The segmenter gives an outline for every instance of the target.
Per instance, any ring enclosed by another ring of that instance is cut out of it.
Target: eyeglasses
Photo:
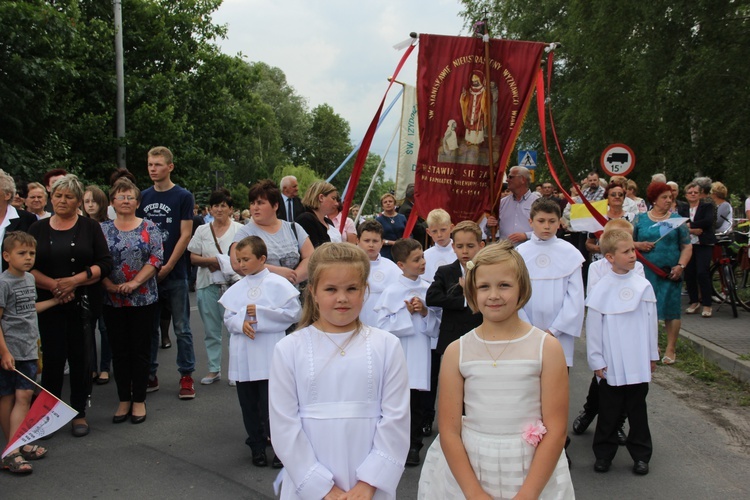
[[[119,201],[135,201],[137,197],[131,196],[122,195],[118,195],[114,197],[114,200]]]
[[[697,195],[700,193],[697,191],[687,191],[686,194],[689,195]]]
[[[509,180],[510,180],[514,178],[519,177],[519,175],[509,175],[506,177],[508,181]]]
[[[617,192],[618,193],[612,192],[614,193],[609,193],[608,197],[620,198],[624,198],[625,195],[626,194]]]

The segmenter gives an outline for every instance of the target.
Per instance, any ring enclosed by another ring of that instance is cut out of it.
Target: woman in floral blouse
[[[113,423],[122,423],[130,417],[132,424],[142,423],[146,417],[145,399],[150,365],[151,327],[155,322],[156,304],[158,297],[156,275],[163,259],[162,234],[152,222],[136,217],[135,213],[140,201],[140,190],[129,180],[121,177],[111,188],[109,197],[116,214],[115,220],[102,222],[102,227],[113,261],[113,271],[102,282],[105,289],[104,312],[112,350],[114,373],[120,403],[113,417]]]

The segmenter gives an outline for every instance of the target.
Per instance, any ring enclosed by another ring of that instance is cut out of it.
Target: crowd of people
[[[174,330],[180,399],[195,399],[195,345],[189,322],[189,294],[194,286],[208,360],[202,386],[219,383],[223,373],[236,389],[253,466],[269,466],[266,450],[271,443],[282,498],[393,498],[404,466],[422,465],[419,498],[573,497],[567,454],[568,374],[585,321],[587,360],[593,376],[587,399],[571,430],[581,435],[598,415],[593,441],[594,471],[607,473],[620,444],[631,454],[634,474],[647,475],[653,449],[648,424],[646,397],[655,363],[674,364],[681,313],[712,316],[709,268],[717,233],[732,230],[733,212],[725,185],[700,176],[685,186],[685,201],[679,199],[679,186],[657,173],[640,199],[634,182],[618,175],[605,181],[591,171],[572,194],[574,202],[606,200],[606,224],[597,232],[577,232],[570,219],[570,205],[549,181],[531,189],[531,173],[521,165],[510,168],[498,212],[480,221],[453,221],[446,210],[433,209],[412,236],[404,233],[413,204],[413,186],[401,208],[392,192],[380,196],[381,212],[372,218],[343,214],[338,189],[324,180],[311,183],[300,199],[298,179],[261,180],[249,187],[247,214],[225,188],[212,192],[203,217],[191,193],[171,180],[175,161],[169,148],[155,147],[148,152],[147,168],[152,185],[141,191],[128,170],[114,172],[108,194],[62,170],[53,170],[18,196],[13,178],[0,170],[3,270],[0,280],[0,426],[9,440],[29,408],[39,372],[43,388],[61,398],[65,373],[69,373],[73,436],[89,435],[86,412],[94,381],[101,386],[114,377],[119,403],[112,413],[113,424],[145,422],[147,394],[160,389],[157,373],[159,348],[169,348],[169,322]],[[48,450],[36,442],[11,451],[2,468],[25,475]],[[432,435],[436,417],[440,433],[425,454],[422,439]],[[657,323],[664,320],[667,344],[659,350]],[[228,337],[229,362],[222,362],[222,342]],[[682,309],[683,280],[689,297],[689,307]]]

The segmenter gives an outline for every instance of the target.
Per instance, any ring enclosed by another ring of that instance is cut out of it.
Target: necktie
[[[287,198],[287,212],[288,222],[294,222],[292,205],[292,200],[291,198]]]

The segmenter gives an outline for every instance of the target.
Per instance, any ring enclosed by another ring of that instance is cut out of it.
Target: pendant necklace
[[[331,338],[328,333],[322,330],[320,330],[330,342],[334,344],[339,351],[340,356],[344,356],[347,354],[346,353],[345,349],[354,337],[354,334],[351,335],[343,345],[343,346],[340,345]]]
[[[261,288],[260,288],[267,275],[265,275],[256,286],[252,286],[248,288],[247,293],[247,297],[250,299],[257,299],[261,294]]]
[[[511,342],[516,339],[515,335],[505,343],[505,345],[503,349],[497,357],[493,357],[490,351],[484,335],[481,336],[482,340],[486,350],[492,361],[492,366],[495,367],[497,366],[497,362],[507,349]]]

